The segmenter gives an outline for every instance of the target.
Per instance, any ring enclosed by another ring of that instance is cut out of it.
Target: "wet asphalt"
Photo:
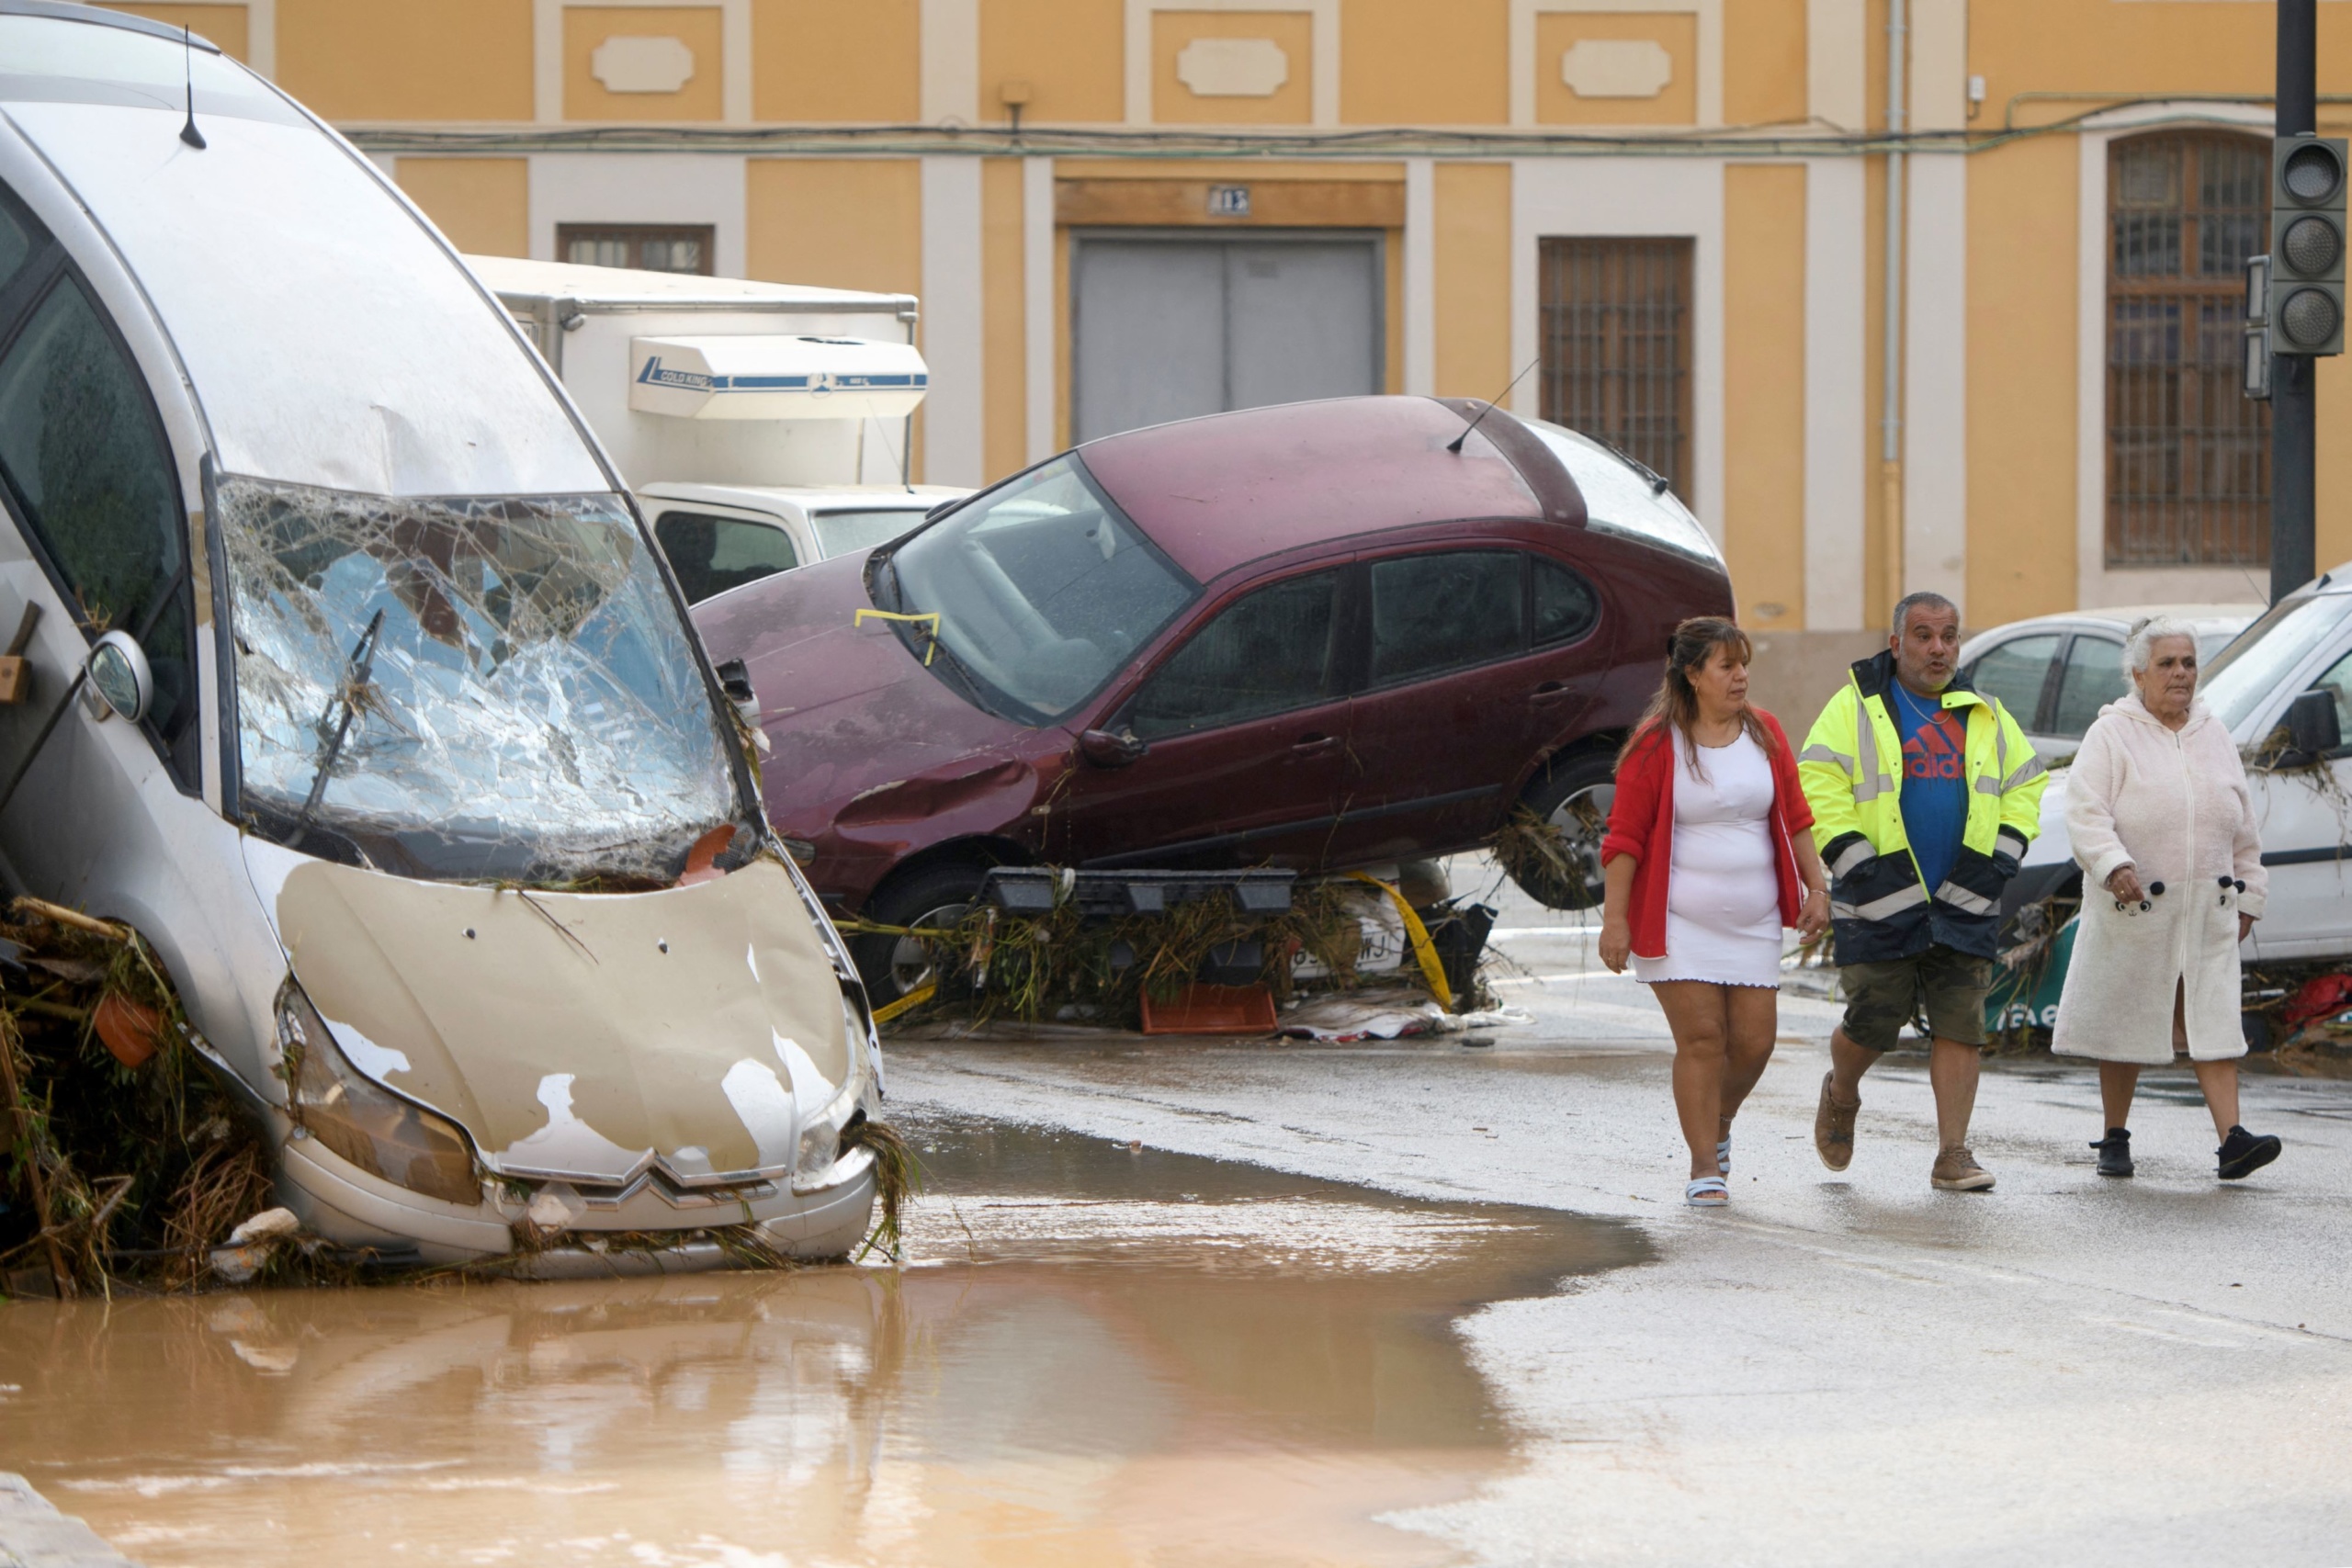
[[[2247,1072],[2244,1121],[2286,1140],[2283,1158],[2243,1184],[2214,1179],[2212,1129],[2187,1069],[2147,1075],[2134,1119],[2137,1178],[2101,1179],[2087,1143],[2101,1132],[2094,1072],[2041,1056],[1990,1062],[1979,1097],[1973,1146],[1999,1185],[1985,1195],[1932,1191],[1933,1118],[1924,1054],[1897,1054],[1868,1077],[1851,1168],[1829,1173],[1814,1154],[1809,1133],[1836,1004],[1784,991],[1778,1053],[1736,1129],[1732,1207],[1700,1213],[1680,1202],[1685,1166],[1669,1098],[1670,1038],[1643,987],[1599,970],[1590,931],[1504,892],[1497,993],[1529,1019],[1476,1037],[1347,1045],[1084,1038],[899,1046],[890,1059],[892,1100],[910,1112],[989,1115],[1434,1200],[1537,1206],[1630,1224],[1655,1258],[1471,1311],[1456,1325],[1512,1429],[1515,1461],[1464,1499],[1385,1514],[1389,1526],[1489,1563],[2352,1563],[2352,1082]],[[1486,880],[1460,863],[1455,886]]]

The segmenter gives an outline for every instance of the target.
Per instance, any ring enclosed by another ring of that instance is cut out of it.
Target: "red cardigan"
[[[1601,855],[1603,865],[1624,854],[1637,861],[1629,899],[1632,952],[1645,958],[1666,956],[1666,922],[1674,810],[1675,753],[1668,726],[1654,721],[1638,733],[1620,763]],[[1792,841],[1794,834],[1810,829],[1814,818],[1798,778],[1796,759],[1779,723],[1768,711],[1755,710],[1774,742],[1770,749],[1775,791],[1770,815],[1782,926],[1795,927],[1801,910],[1803,891]]]

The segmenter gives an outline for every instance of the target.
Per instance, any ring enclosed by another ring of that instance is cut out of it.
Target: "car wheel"
[[[1559,831],[1561,856],[1532,850],[1508,857],[1507,870],[1521,890],[1549,908],[1563,910],[1596,909],[1603,902],[1605,885],[1600,852],[1613,795],[1614,758],[1607,752],[1588,752],[1558,761],[1522,797],[1523,806],[1537,818]]]
[[[952,927],[965,917],[979,892],[983,873],[979,866],[953,863],[931,866],[884,887],[867,905],[863,917],[876,924],[923,929]],[[858,936],[849,944],[873,1005],[878,1008],[938,978],[938,963],[933,943],[921,938],[876,933]]]

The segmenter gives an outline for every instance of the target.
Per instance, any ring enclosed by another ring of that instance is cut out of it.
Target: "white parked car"
[[[746,1227],[776,1250],[838,1257],[862,1234],[875,1193],[871,1154],[843,1134],[878,1100],[879,1062],[861,985],[836,932],[770,832],[736,722],[616,471],[498,303],[371,162],[266,81],[170,26],[52,0],[0,2],[0,619],[28,635],[31,699],[0,710],[0,862],[9,886],[138,928],[167,965],[208,1058],[243,1095],[279,1156],[281,1196],[313,1234],[395,1258],[454,1262],[510,1254],[524,1228],[537,1272],[717,1265]],[[596,1233],[637,1233],[627,1251],[599,1246]]]
[[[641,486],[636,493],[690,605],[766,575],[831,557],[860,552],[900,537],[921,525],[930,510],[972,492],[963,488],[922,485],[890,491],[866,486],[767,487],[663,481]]]
[[[2259,604],[2190,605],[2156,605],[2078,611],[2035,617],[2003,625],[1973,637],[1962,649],[1958,669],[1977,690],[1998,697],[2016,717],[2046,761],[2070,756],[2101,706],[2122,696],[2130,685],[2122,666],[2123,646],[2130,626],[2143,617],[2163,613],[2187,620],[2197,631],[2200,663],[2208,663],[2262,612]]]
[[[2352,730],[2352,562],[2281,600],[2208,662],[2198,693],[2244,751],[2271,883],[2267,913],[2248,941],[2248,955],[2265,959],[2352,956],[2352,836],[2343,805],[2352,785],[2352,751],[2344,742]],[[2047,886],[2062,885],[2074,866],[2064,819],[2066,773],[2060,769],[2043,798],[2041,834],[2030,848],[2017,885]]]

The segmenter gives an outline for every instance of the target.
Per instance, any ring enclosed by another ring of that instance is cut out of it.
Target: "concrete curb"
[[[0,1568],[137,1568],[78,1518],[61,1514],[19,1474],[0,1472]]]

